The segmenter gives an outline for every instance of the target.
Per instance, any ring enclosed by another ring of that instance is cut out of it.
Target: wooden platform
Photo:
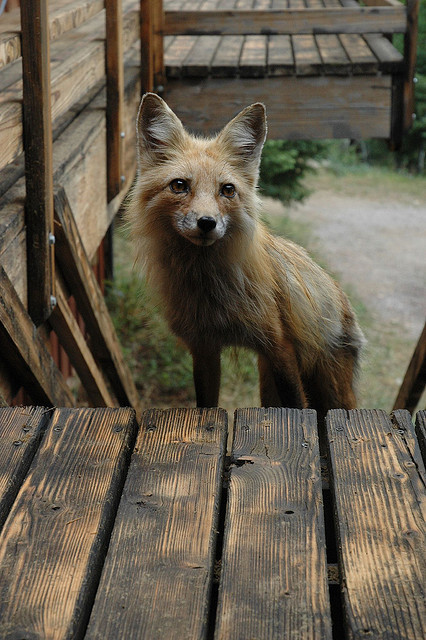
[[[315,414],[312,410],[238,409],[230,455],[226,455],[227,415],[223,410],[147,410],[139,430],[131,409],[80,409],[0,408],[0,637],[6,639],[175,639],[328,639],[359,638],[420,640],[426,632],[426,614],[422,592],[424,585],[424,467],[426,412],[417,413],[417,437],[407,412],[397,412],[391,417],[380,411],[331,411],[327,421],[328,460],[320,459]]]
[[[190,3],[168,0],[164,3],[165,13],[164,27],[165,39],[164,60],[166,80],[165,96],[183,120],[196,130],[211,132],[223,125],[232,114],[244,105],[259,100],[265,102],[269,116],[269,137],[287,139],[399,137],[403,116],[403,84],[408,80],[405,57],[390,43],[389,35],[406,31],[406,8],[395,0],[371,1],[361,5],[354,0],[261,0],[244,2],[211,0],[199,3]]]

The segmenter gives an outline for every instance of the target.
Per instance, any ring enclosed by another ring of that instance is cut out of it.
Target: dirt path
[[[423,194],[416,188],[414,195],[409,191],[410,183],[404,184],[404,188],[399,184],[377,187],[373,180],[364,180],[361,194],[357,193],[358,182],[352,178],[336,178],[330,175],[314,177],[314,192],[303,203],[285,209],[285,213],[292,219],[310,224],[319,253],[341,282],[351,288],[374,316],[377,322],[394,324],[402,329],[413,339],[418,338],[426,317],[426,180]],[[274,215],[283,210],[279,204],[274,203]]]

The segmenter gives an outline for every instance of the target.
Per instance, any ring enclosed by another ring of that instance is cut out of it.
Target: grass
[[[121,225],[117,224],[115,236],[115,279],[110,288],[107,300],[126,357],[145,407],[194,406],[195,396],[193,387],[191,358],[185,347],[171,334],[154,299],[146,289],[142,280],[132,268],[131,250],[128,239]],[[347,291],[368,341],[368,346],[363,360],[359,386],[360,406],[383,409],[390,411],[413,349],[412,341],[406,339],[396,324],[384,325],[376,320],[351,289]],[[397,190],[399,198],[412,202],[413,198],[424,200],[424,180],[380,169],[348,170],[337,175],[331,171],[321,171],[310,181],[314,188],[330,187],[347,195],[359,196],[367,194],[379,198]],[[247,350],[240,350],[237,357],[232,349],[223,353],[220,405],[231,412],[237,407],[259,405],[256,356]],[[290,238],[307,248],[313,257],[326,268],[320,249],[316,244],[309,224],[281,216],[266,220],[274,232]]]

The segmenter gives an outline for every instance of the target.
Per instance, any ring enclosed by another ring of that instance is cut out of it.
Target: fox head
[[[149,92],[142,99],[137,120],[138,152],[138,179],[135,195],[138,201],[139,216],[144,217],[139,226],[142,236],[155,234],[158,241],[161,236],[176,234],[192,245],[208,247],[229,236],[235,238],[239,231],[250,235],[250,230],[254,228],[258,207],[256,191],[262,149],[266,135],[266,118],[264,105],[258,102],[246,108],[230,121],[215,138],[195,138],[185,130],[180,120],[160,97]]]

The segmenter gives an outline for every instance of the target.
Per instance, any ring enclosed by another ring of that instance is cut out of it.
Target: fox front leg
[[[297,359],[292,344],[288,343],[279,347],[267,354],[259,354],[258,361],[260,389],[261,403],[263,407],[282,407],[303,408],[307,407],[307,402],[299,370]]]
[[[193,361],[193,373],[196,396],[197,407],[213,407],[218,406],[220,383],[221,373],[220,356],[220,348],[210,349],[203,347],[199,347],[191,349]]]

